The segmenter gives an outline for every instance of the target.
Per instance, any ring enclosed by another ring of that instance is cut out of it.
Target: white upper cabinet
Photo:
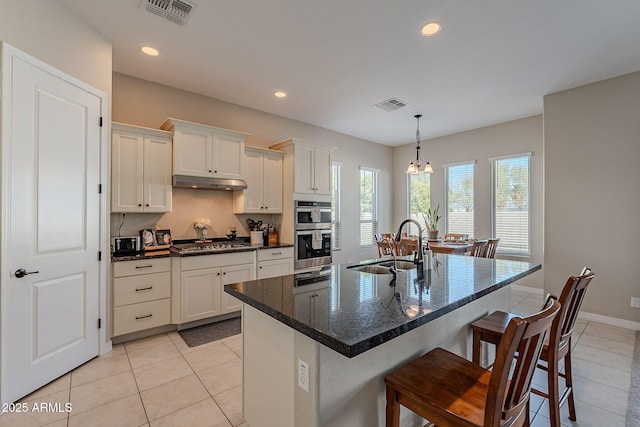
[[[169,118],[162,125],[163,130],[173,131],[173,175],[180,175],[223,178],[230,179],[244,179],[244,164],[243,159],[245,138],[250,134]]]
[[[306,142],[294,139],[287,139],[269,148],[285,151],[285,159],[290,156],[292,161],[290,163],[285,160],[285,168],[292,168],[292,171],[285,171],[285,175],[291,174],[294,182],[293,189],[294,193],[305,195],[306,194],[321,195],[331,196],[331,163],[332,149],[328,147],[314,145]]]
[[[170,212],[172,207],[171,158],[172,154],[172,133],[152,129],[118,123],[112,123],[112,157],[111,180],[111,212]]]
[[[234,213],[282,213],[282,203],[283,153],[254,147],[246,147],[244,161],[245,172],[244,177],[247,184],[247,189],[233,192],[234,202]]]

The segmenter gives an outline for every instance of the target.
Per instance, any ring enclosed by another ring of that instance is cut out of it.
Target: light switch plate
[[[631,307],[636,308],[640,308],[640,298],[636,297],[631,297]]]

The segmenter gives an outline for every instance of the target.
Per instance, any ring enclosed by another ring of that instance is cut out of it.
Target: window
[[[331,184],[332,182],[331,198],[332,216],[331,214],[332,228],[332,250],[336,251],[341,249],[341,206],[340,202],[341,170],[342,163],[332,162],[331,171]]]
[[[530,208],[529,204],[530,196],[530,153],[513,156],[491,159],[492,163],[492,234],[500,239],[497,252],[505,254],[525,256],[530,256],[530,225],[529,216]]]
[[[418,221],[423,229],[425,228],[425,219],[423,216],[428,208],[430,207],[430,193],[431,195],[430,180],[431,174],[425,173],[420,174],[408,174],[408,207],[409,217]],[[418,235],[417,231],[412,228],[409,233]],[[414,227],[413,223],[408,225]]]
[[[465,163],[463,164],[454,164],[446,166],[446,232],[459,233],[463,233],[473,237],[474,233],[474,163]]]
[[[374,234],[378,233],[377,191],[377,184],[378,172],[377,170],[361,167],[360,172],[360,247],[367,247],[375,244]]]

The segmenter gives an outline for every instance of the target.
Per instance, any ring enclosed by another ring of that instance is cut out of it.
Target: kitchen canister
[[[251,231],[250,238],[250,242],[252,246],[263,246],[264,244],[264,235],[263,231]]]

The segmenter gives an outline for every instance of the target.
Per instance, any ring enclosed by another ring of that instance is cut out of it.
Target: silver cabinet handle
[[[149,315],[140,316],[136,316],[135,318],[136,320],[140,320],[145,318],[149,318],[153,316],[153,314],[147,314]]]
[[[153,289],[153,286],[148,286],[150,287],[140,288],[136,288],[135,291],[137,292],[142,291],[149,290]]]
[[[144,265],[140,266],[136,266],[135,268],[138,269],[147,268],[151,268],[154,266],[152,265]]]
[[[40,272],[38,271],[34,271],[28,272],[24,269],[21,268],[17,270],[14,273],[17,278],[21,278],[27,275],[33,274],[37,274]]]
[[[281,252],[276,252],[272,253],[272,255],[280,255],[283,253]]]

